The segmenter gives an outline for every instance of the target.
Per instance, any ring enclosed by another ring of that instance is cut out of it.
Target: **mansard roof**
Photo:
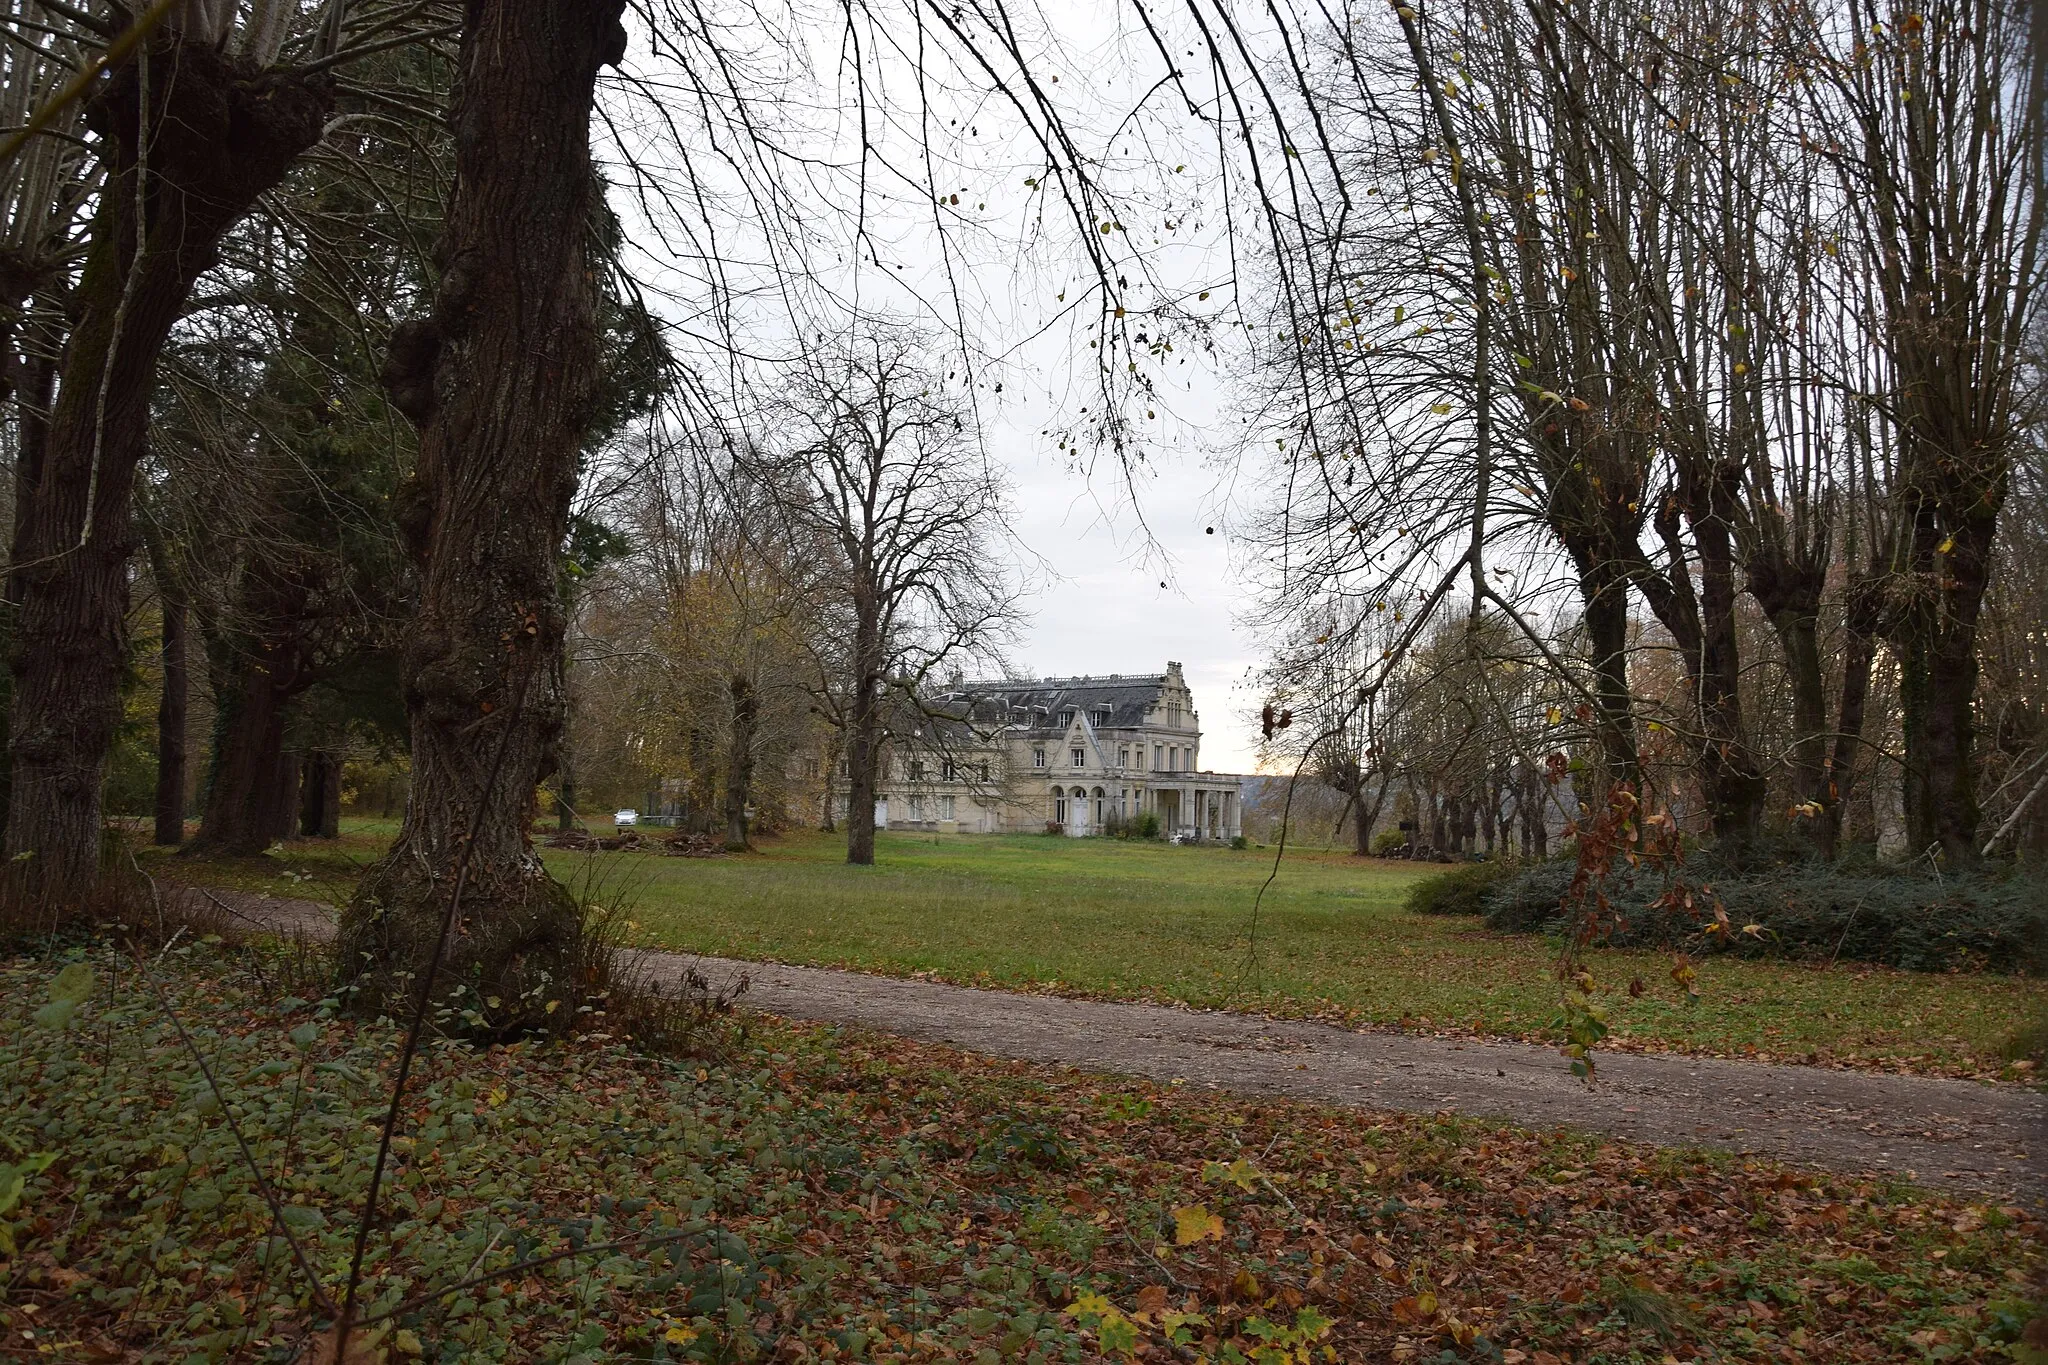
[[[947,702],[970,705],[977,721],[996,721],[1031,730],[1062,731],[1061,714],[1080,710],[1096,728],[1135,728],[1144,724],[1146,713],[1159,706],[1162,690],[1178,682],[1167,674],[1151,675],[1103,675],[1023,680],[998,680],[957,684],[944,695]],[[1099,718],[1105,709],[1109,714],[1107,720]]]

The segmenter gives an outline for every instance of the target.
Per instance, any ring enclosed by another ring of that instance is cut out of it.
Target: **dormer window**
[[[1073,722],[1075,717],[1075,711],[1071,709],[1061,711],[1059,719],[1059,723],[1062,728],[1070,727]]]

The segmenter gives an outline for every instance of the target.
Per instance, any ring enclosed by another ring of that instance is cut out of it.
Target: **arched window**
[[[1102,826],[1105,822],[1107,812],[1105,799],[1106,795],[1105,790],[1101,787],[1096,787],[1093,792],[1095,822],[1098,827]]]
[[[1067,803],[1063,788],[1054,787],[1053,792],[1053,819],[1055,823],[1064,824],[1067,818]]]

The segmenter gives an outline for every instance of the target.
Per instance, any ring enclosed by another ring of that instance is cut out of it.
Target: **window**
[[[1067,818],[1066,809],[1066,799],[1062,789],[1055,788],[1054,811],[1054,819],[1056,823],[1064,824]]]
[[[911,759],[909,763],[909,781],[923,781],[926,774],[924,761],[920,759]]]
[[[955,819],[955,798],[949,795],[940,798],[940,819],[949,821]]]
[[[1105,706],[1096,708],[1095,723],[1100,727],[1106,727],[1112,723],[1113,712],[1110,707]]]
[[[1167,727],[1176,729],[1181,727],[1181,709],[1178,703],[1172,703],[1167,706]]]
[[[984,784],[990,780],[990,764],[986,761],[982,761],[979,766],[979,778]]]
[[[1085,761],[1085,750],[1080,747],[1074,747],[1070,749],[1071,766],[1076,769],[1083,768]]]
[[[947,781],[957,780],[957,772],[955,760],[947,759],[942,761],[940,775],[942,780]]]
[[[1060,712],[1059,717],[1059,723],[1062,728],[1070,726],[1073,722],[1076,713],[1071,709],[1067,709]]]
[[[1164,749],[1162,745],[1154,744],[1153,753],[1152,770],[1157,771],[1165,769]]]
[[[1046,751],[1042,748],[1035,748],[1033,751],[1033,764],[1035,768],[1042,769],[1046,767]]]
[[[922,798],[918,796],[911,796],[908,801],[909,811],[909,819],[914,822],[920,822],[924,820],[924,803]]]
[[[1117,765],[1121,768],[1128,764],[1128,745],[1119,745],[1117,751]]]
[[[1181,771],[1181,749],[1177,746],[1172,746],[1168,751],[1170,771]]]

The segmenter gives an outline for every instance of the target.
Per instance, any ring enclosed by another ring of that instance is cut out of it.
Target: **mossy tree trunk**
[[[551,773],[564,718],[559,559],[599,377],[595,286],[588,254],[601,191],[591,165],[589,130],[597,72],[623,55],[622,0],[470,0],[462,33],[453,116],[457,172],[441,250],[442,274],[432,312],[394,333],[383,379],[393,402],[419,427],[419,463],[399,495],[399,527],[418,566],[422,593],[405,645],[404,686],[412,739],[411,798],[395,845],[366,875],[342,920],[341,949],[369,1007],[403,1003],[434,954],[460,865],[468,863],[462,914],[449,927],[438,991],[464,986],[501,1003],[485,1016],[491,1030],[534,1024],[577,966],[578,907],[544,869],[527,836],[538,783]]]
[[[198,277],[214,264],[221,239],[319,138],[332,98],[325,78],[257,69],[246,60],[171,34],[150,41],[94,95],[89,117],[99,139],[106,175],[74,299],[76,319],[63,355],[59,388],[36,459],[18,480],[12,579],[16,609],[9,664],[13,678],[9,744],[13,762],[5,848],[37,895],[53,899],[89,889],[99,876],[102,774],[121,712],[135,475],[144,453],[158,357]]]

